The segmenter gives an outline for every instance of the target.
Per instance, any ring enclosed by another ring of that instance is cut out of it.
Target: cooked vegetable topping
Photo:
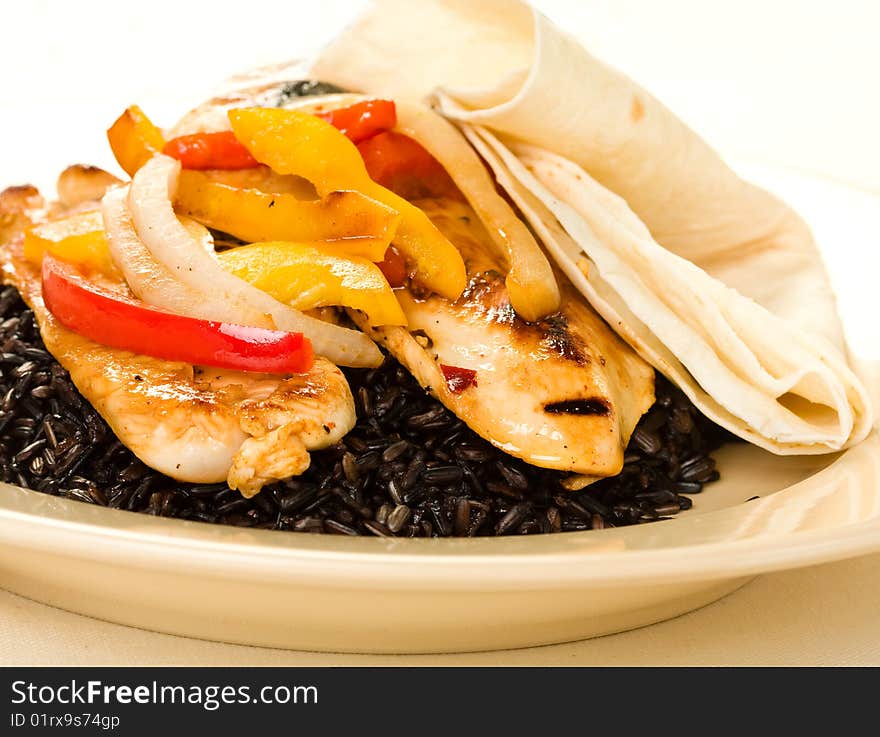
[[[107,137],[114,155],[123,170],[131,176],[153,155],[163,149],[165,142],[163,134],[150,120],[138,106],[131,106],[116,120],[107,132]]]
[[[166,268],[159,263],[137,234],[127,204],[129,187],[109,191],[102,200],[102,212],[108,245],[114,262],[122,273],[129,288],[135,297],[158,308],[178,314],[202,319],[271,328],[276,326],[267,323],[245,323],[241,312],[223,290],[217,289],[208,292],[194,288],[178,279]],[[213,254],[213,239],[206,228],[192,220],[183,221],[191,239],[205,250]]]
[[[217,255],[221,265],[240,278],[268,293],[277,299],[301,310],[307,310],[325,306],[340,305],[364,311],[372,325],[406,325],[406,319],[388,283],[377,265],[363,258],[343,258],[318,247],[286,242],[266,242],[235,248]]]
[[[472,386],[477,386],[477,374],[476,370],[469,369],[441,364],[440,367],[448,388],[450,392],[457,394]]]
[[[358,147],[370,177],[377,183],[410,200],[428,197],[448,197],[457,198],[461,196],[456,186],[442,165],[423,147],[410,137],[388,130],[359,143]]]
[[[26,259],[38,266],[47,253],[65,261],[75,264],[87,271],[96,271],[108,274],[115,274],[116,270],[109,252],[100,211],[90,211],[36,226],[25,232],[24,245],[24,252]]]
[[[377,264],[389,284],[393,288],[399,288],[404,286],[408,274],[405,260],[398,250],[391,245],[385,252],[383,260]]]
[[[341,253],[368,258],[374,261],[381,260],[398,227],[400,216],[395,210],[354,190],[332,192],[320,200],[302,200],[291,194],[272,194],[253,189],[241,189],[213,181],[200,172],[184,170],[181,174],[175,202],[177,210],[209,226],[248,242],[284,240],[313,243],[337,241]]]
[[[396,124],[396,110],[394,102],[386,100],[368,100],[346,107],[317,115],[330,123],[356,144],[366,140],[381,132],[391,130]]]
[[[442,296],[455,300],[462,292],[466,281],[465,265],[458,251],[417,207],[372,180],[356,146],[330,124],[313,115],[297,111],[262,108],[229,110],[229,117],[235,134],[257,160],[268,165],[278,173],[303,176],[313,183],[322,197],[335,190],[355,189],[390,206],[401,214],[402,220],[394,240],[395,245],[414,264],[415,278]]]
[[[226,169],[233,170],[251,168],[259,164],[230,131],[209,133],[200,133],[178,137],[167,142],[161,152],[180,161],[184,169],[202,170],[207,169]]]
[[[220,266],[213,253],[208,253],[201,242],[195,238],[182,226],[172,208],[180,170],[180,162],[158,153],[133,176],[127,199],[127,205],[137,237],[155,260],[177,281],[213,300],[223,300],[237,317],[224,321],[304,333],[312,342],[317,353],[340,365],[373,366],[381,364],[381,355],[372,340],[362,333],[309,316],[275,299],[265,292],[234,276]]]
[[[496,188],[502,181],[493,179],[486,167],[486,161],[491,164],[494,153],[478,139],[471,140],[447,120],[423,106],[402,103],[398,108],[398,131],[424,144],[455,182],[461,193],[485,225],[488,233],[506,263],[507,271],[505,281],[512,305],[519,315],[528,321],[538,321],[556,312],[561,306],[560,291],[550,262],[528,227]]]
[[[407,324],[392,289],[404,286],[408,278],[451,300],[464,290],[466,275],[461,254],[422,211],[403,197],[460,196],[443,167],[417,142],[392,130],[398,122],[394,101],[364,98],[349,106],[313,114],[267,107],[229,111],[233,131],[198,132],[165,141],[162,131],[136,106],[129,107],[108,130],[108,139],[119,164],[134,178],[130,187],[105,196],[103,212],[89,212],[31,230],[26,237],[26,257],[36,265],[48,254],[78,266],[85,273],[104,273],[119,280],[119,268],[130,289],[145,301],[147,313],[131,313],[140,303],[123,303],[128,315],[173,315],[189,321],[246,326],[271,331],[276,328],[310,337],[319,353],[342,365],[371,366],[379,360],[378,350],[366,335],[300,312],[334,305],[362,312],[371,326]],[[206,226],[250,244],[217,254]],[[299,82],[282,91],[282,97],[337,92],[317,83]],[[61,283],[55,268],[47,265],[48,283]],[[109,346],[120,339],[108,333]]]
[[[120,294],[103,289],[85,278],[73,267],[47,254],[42,263],[42,291],[46,307],[64,326],[101,344],[166,360],[226,368],[269,373],[297,373],[307,371],[314,361],[311,342],[300,333],[291,333],[190,318],[164,311]]]

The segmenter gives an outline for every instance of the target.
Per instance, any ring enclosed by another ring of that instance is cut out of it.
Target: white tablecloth
[[[672,620],[632,631],[576,643],[511,651],[455,655],[387,656],[308,653],[247,647],[169,636],[107,623],[49,607],[0,591],[0,664],[123,665],[572,665],[880,665],[880,554],[853,560],[760,577],[718,602]]]

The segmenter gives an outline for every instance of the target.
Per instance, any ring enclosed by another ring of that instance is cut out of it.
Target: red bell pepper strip
[[[169,140],[163,148],[163,153],[181,161],[182,168],[199,170],[210,169],[238,170],[259,166],[259,162],[253,158],[244,145],[237,140],[231,131],[210,133],[199,133],[183,136]]]
[[[382,262],[377,263],[377,265],[392,288],[398,288],[404,286],[408,274],[405,260],[401,253],[394,246],[389,246],[386,251]]]
[[[291,333],[205,320],[170,313],[103,288],[89,281],[71,265],[46,254],[42,263],[42,292],[46,307],[65,327],[103,345],[165,360],[239,370],[269,373],[300,373],[309,370],[313,363],[312,343],[300,333]]]
[[[446,381],[447,387],[449,391],[455,394],[459,393],[472,386],[477,386],[477,382],[476,378],[477,374],[476,370],[469,369],[441,364],[440,367]]]
[[[460,197],[457,188],[449,175],[440,163],[420,144],[407,136],[388,130],[360,143],[358,147],[371,179],[383,186],[408,199],[416,199],[424,197]]]
[[[181,161],[183,168],[196,170],[213,169],[235,170],[255,167],[260,165],[230,131],[209,133],[202,132],[170,139],[163,147],[163,153]],[[393,101],[383,100],[367,100],[350,106],[317,115],[329,122],[356,143],[366,140],[380,132],[389,130],[396,125],[396,109]]]
[[[323,119],[329,122],[356,144],[368,139],[383,131],[387,131],[395,127],[397,121],[395,102],[387,100],[376,99],[363,101],[344,108],[317,114]]]

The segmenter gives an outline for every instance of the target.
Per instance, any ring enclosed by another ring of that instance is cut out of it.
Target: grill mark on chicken
[[[560,311],[537,322],[526,321],[516,313],[508,298],[503,276],[495,269],[473,274],[461,296],[451,307],[461,311],[463,316],[485,320],[492,323],[509,327],[512,335],[519,343],[539,343],[547,352],[582,366],[590,362],[589,350],[582,340],[571,331],[568,318]]]
[[[611,408],[606,400],[599,398],[590,398],[586,399],[572,399],[559,401],[545,404],[544,409],[547,413],[556,414],[591,415],[597,415],[601,416],[610,414]]]
[[[538,331],[541,336],[541,343],[558,356],[581,366],[586,365],[590,360],[586,347],[581,339],[571,332],[568,320],[565,315],[558,313],[548,317],[536,324],[520,322],[524,327],[514,324],[514,330],[524,331],[530,329]]]

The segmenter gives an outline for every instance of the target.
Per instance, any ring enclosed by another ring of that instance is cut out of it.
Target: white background
[[[829,174],[880,192],[880,4],[874,0],[662,0],[538,0],[534,3],[564,27],[582,38],[595,53],[623,69],[661,98],[726,153],[746,153]],[[139,3],[99,0],[1,0],[0,5],[0,181],[42,178],[51,183],[51,169],[77,160],[113,166],[102,133],[126,105],[137,101],[159,123],[169,124],[225,76],[253,66],[295,57],[317,48],[364,3],[360,0],[253,0],[196,2],[161,0]]]
[[[880,3],[875,0],[735,0],[536,0],[536,5],[583,40],[598,55],[620,67],[663,100],[723,152],[764,183],[783,192],[815,227],[838,293],[852,344],[860,354],[880,359],[879,200],[866,192],[880,193]],[[252,66],[308,54],[331,36],[362,2],[355,0],[200,2],[153,0],[145,3],[47,0],[0,0],[0,186],[31,181],[50,191],[58,170],[73,162],[93,163],[116,171],[103,132],[125,106],[137,101],[160,125],[168,125],[226,76]],[[422,659],[409,662],[536,663],[725,663],[880,664],[880,624],[877,619],[880,555],[853,561],[764,577],[721,602],[668,623],[596,641],[499,655]],[[108,625],[50,609],[0,592],[0,662],[129,663],[355,663],[358,658],[273,652],[190,641]],[[861,189],[863,193],[807,182],[750,162],[755,160],[822,175]]]

